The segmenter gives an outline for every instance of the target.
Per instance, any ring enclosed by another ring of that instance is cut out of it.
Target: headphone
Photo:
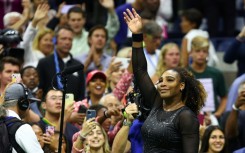
[[[24,111],[28,109],[30,104],[29,100],[28,99],[28,89],[24,87],[25,86],[21,83],[18,83],[23,87],[24,91],[23,89],[24,92],[24,96],[19,98],[17,103],[20,110]]]

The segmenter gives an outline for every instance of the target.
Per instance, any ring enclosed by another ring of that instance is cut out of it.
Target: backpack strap
[[[8,117],[5,119],[5,123],[6,125],[8,130],[9,140],[14,149],[19,153],[25,153],[25,152],[16,141],[15,138],[15,134],[18,129],[21,125],[25,124],[24,122],[14,117]]]

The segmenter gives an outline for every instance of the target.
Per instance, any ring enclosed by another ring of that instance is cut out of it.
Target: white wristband
[[[239,111],[239,108],[236,107],[234,103],[232,106],[233,110],[238,111]]]

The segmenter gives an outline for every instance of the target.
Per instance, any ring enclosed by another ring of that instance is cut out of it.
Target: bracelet
[[[79,136],[81,140],[81,141],[85,141],[86,140],[86,136],[84,136],[80,133],[79,132]]]
[[[241,110],[235,106],[235,104],[232,105],[233,110],[237,111]]]
[[[107,109],[105,112],[104,110],[104,117],[106,118],[110,118],[107,113]]]
[[[140,34],[133,34],[132,37],[133,42],[142,42],[143,40],[143,34],[142,33]]]
[[[127,126],[131,127],[132,126],[132,122],[127,122],[126,119],[123,121],[123,126]]]

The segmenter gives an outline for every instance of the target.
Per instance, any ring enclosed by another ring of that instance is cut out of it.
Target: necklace
[[[165,108],[164,107],[166,105],[163,105],[163,107],[164,111],[172,111],[177,109],[185,105],[181,102],[178,103],[173,106],[170,106],[172,107],[167,109]]]

